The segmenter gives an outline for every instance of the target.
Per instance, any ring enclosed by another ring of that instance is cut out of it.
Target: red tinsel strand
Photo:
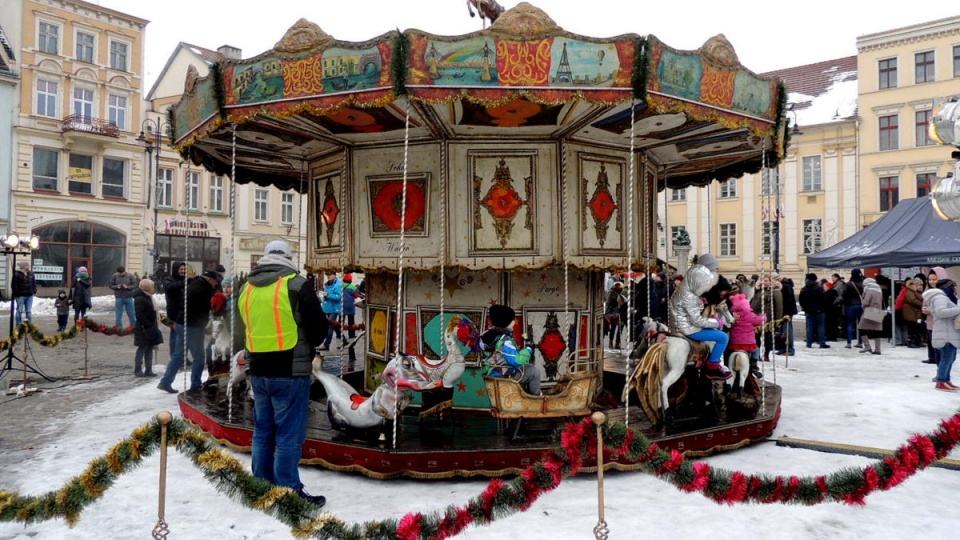
[[[783,502],[783,477],[777,476],[774,481],[774,490],[765,500],[761,501],[765,503]]]
[[[904,445],[894,454],[903,467],[905,467],[911,470],[911,474],[919,467],[920,459],[917,450],[913,446]]]
[[[926,436],[918,434],[908,440],[912,446],[917,449],[919,455],[921,468],[924,468],[928,466],[936,460],[936,450],[931,440]]]
[[[421,513],[409,513],[401,519],[397,527],[397,535],[400,540],[417,540],[420,536],[422,521],[423,517]]]
[[[784,501],[791,501],[795,498],[798,491],[801,485],[801,480],[796,476],[792,476],[788,479],[786,487],[786,491],[784,495]]]
[[[662,475],[676,471],[681,466],[685,460],[683,454],[675,450],[670,450],[670,459],[661,466],[656,472],[657,475]]]
[[[748,481],[746,497],[752,499],[758,500],[758,502],[764,502],[757,499],[756,493],[760,490],[763,485],[763,481],[758,477],[752,475],[748,477],[749,481]]]
[[[456,508],[454,518],[450,520],[449,516],[444,516],[438,524],[436,534],[431,536],[431,540],[440,540],[454,536],[465,530],[465,528],[473,522],[472,516],[466,507]]]
[[[646,453],[642,458],[642,462],[647,462],[651,460],[659,453],[660,449],[657,443],[651,443]]]
[[[502,489],[504,489],[505,485],[504,481],[499,479],[493,479],[481,495],[482,505],[484,515],[488,521],[492,521],[493,517],[493,507],[495,498]]]
[[[543,467],[551,474],[554,487],[558,486],[563,480],[563,469],[566,464],[553,453],[551,451],[543,461]]]
[[[693,469],[694,475],[692,480],[687,484],[679,487],[681,490],[689,492],[696,491],[703,491],[708,486],[709,482],[710,468],[708,464],[701,462],[697,462],[693,464]]]
[[[943,421],[941,425],[942,428],[945,433],[944,442],[950,446],[956,445],[958,440],[960,440],[960,416],[956,415]]]
[[[720,503],[731,505],[735,503],[740,503],[745,501],[747,492],[748,479],[743,473],[736,471],[731,474],[730,481],[730,488],[724,493],[714,495],[714,500]]]
[[[884,483],[880,489],[888,490],[904,481],[907,478],[912,475],[916,468],[911,469],[903,465],[901,461],[892,457],[888,457],[883,460],[891,470],[891,475]]]
[[[816,483],[820,493],[820,497],[819,501],[822,502],[827,497],[829,493],[829,489],[826,477],[821,475],[816,477]]]

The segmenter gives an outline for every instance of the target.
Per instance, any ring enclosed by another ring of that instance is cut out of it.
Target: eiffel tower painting
[[[564,41],[562,50],[561,57],[555,77],[553,82],[558,83],[573,83],[573,74],[569,63],[567,49],[567,43]]]

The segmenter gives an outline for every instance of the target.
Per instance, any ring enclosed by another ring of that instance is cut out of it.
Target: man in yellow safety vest
[[[267,244],[262,257],[241,290],[237,302],[240,322],[237,329],[244,337],[251,382],[255,397],[252,455],[252,471],[255,476],[295,490],[300,496],[319,507],[325,504],[325,496],[306,494],[300,480],[298,467],[302,446],[305,441],[308,416],[311,366],[315,347],[321,344],[327,333],[328,325],[312,282],[299,275],[289,245],[278,239]]]

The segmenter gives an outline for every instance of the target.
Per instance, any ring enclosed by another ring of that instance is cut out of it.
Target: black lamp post
[[[150,253],[153,258],[153,275],[157,277],[159,262],[158,233],[158,219],[159,201],[162,190],[159,175],[163,133],[171,128],[170,123],[157,119],[148,118],[143,121],[138,139],[145,147],[148,157],[147,161],[149,181],[153,184],[153,188],[148,187],[146,204],[148,209],[153,203],[153,245]],[[152,136],[150,139],[147,135]]]
[[[12,267],[16,272],[17,257],[21,255],[26,256],[39,249],[40,239],[35,235],[21,237],[13,232],[0,237],[0,254],[7,256],[12,256]],[[3,361],[0,365],[0,380],[13,369],[13,360],[18,361],[24,367],[24,375],[29,371],[42,377],[48,381],[54,380],[15,355],[13,344],[11,344]],[[16,313],[16,297],[11,293],[9,329],[8,336],[12,338],[15,326],[14,320]]]

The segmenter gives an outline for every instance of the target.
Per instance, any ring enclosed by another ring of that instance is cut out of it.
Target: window
[[[83,62],[92,63],[94,62],[94,50],[95,36],[78,31],[76,39],[76,59]]]
[[[102,193],[103,197],[125,198],[125,162],[120,160],[104,158],[103,162],[102,187]]]
[[[879,133],[880,137],[879,144],[880,151],[887,150],[893,150],[898,149],[898,115],[890,115],[879,117]]]
[[[38,49],[42,52],[57,55],[59,50],[59,35],[60,27],[51,23],[43,22],[39,23]]]
[[[58,152],[39,148],[33,148],[33,188],[36,189],[58,191]]]
[[[92,176],[93,158],[92,156],[71,153],[69,157],[68,184],[68,192],[75,194],[93,195],[93,180]]]
[[[117,70],[126,71],[127,69],[127,51],[128,47],[126,43],[111,41],[110,44],[110,67]]]
[[[898,176],[879,177],[880,191],[880,211],[885,212],[890,210],[898,203],[899,197],[899,180]]]
[[[117,126],[121,130],[126,128],[127,97],[113,94],[109,94],[109,121]]]
[[[58,117],[57,105],[58,83],[41,79],[37,80],[37,106],[36,113],[41,116],[54,117]]]
[[[158,207],[172,208],[173,204],[173,177],[174,173],[173,169],[165,168],[160,168],[157,179],[156,196],[156,203]]]
[[[803,170],[803,192],[822,191],[822,179],[821,156],[807,156],[802,158]]]
[[[681,189],[675,189],[671,190],[671,201],[686,201],[686,188]]]
[[[734,223],[728,223],[724,224],[720,224],[720,256],[737,256],[737,246],[736,241],[737,235],[736,231],[737,225]]]
[[[77,87],[73,91],[74,98],[73,107],[73,115],[76,117],[74,121],[88,124],[92,122],[93,112],[93,90]]]
[[[779,243],[779,221],[764,221],[762,227],[762,254],[768,256],[772,255],[773,246]]]
[[[953,77],[960,77],[960,45],[958,45],[953,47],[953,53],[952,51],[953,61]]]
[[[44,272],[43,279],[37,275],[38,285],[46,287],[67,287],[71,285],[77,269],[81,266],[85,266],[89,269],[93,287],[107,287],[118,265],[130,266],[126,260],[127,236],[122,232],[106,226],[86,221],[69,221],[40,226],[32,231],[43,239],[38,252],[34,255],[36,259],[42,259],[48,271]],[[51,267],[60,269],[51,271]]]
[[[292,225],[294,222],[294,195],[291,193],[281,193],[281,223],[285,225]]]
[[[686,232],[686,227],[681,225],[682,226],[670,226],[670,235],[671,243],[673,246],[678,234],[682,231]],[[674,255],[678,254],[674,246]]]
[[[224,185],[222,176],[215,176],[211,178],[210,191],[210,212],[223,212],[223,205]]]
[[[762,174],[761,187],[761,195],[774,195],[776,190],[777,185],[779,182],[779,169],[765,169]]]
[[[268,222],[268,202],[269,192],[264,189],[258,189],[255,191],[254,208],[254,221],[259,222]]]
[[[935,67],[934,62],[935,56],[934,51],[925,51],[927,52],[915,53],[915,81],[917,84],[935,81]]]
[[[929,110],[915,111],[916,147],[934,145],[935,143],[929,134],[929,126],[932,112]]]
[[[719,183],[719,198],[735,198],[737,195],[737,186],[735,177]]]
[[[917,187],[917,198],[929,195],[932,190],[932,185],[937,177],[935,173],[921,173],[916,175]]]
[[[820,218],[808,219],[802,221],[803,231],[803,254],[807,255],[816,253],[822,250],[822,222]]]
[[[187,210],[199,210],[200,173],[195,171],[189,171],[187,174],[187,183],[185,193],[185,206]]]
[[[897,88],[897,59],[895,58],[880,60],[879,63],[879,89]]]

